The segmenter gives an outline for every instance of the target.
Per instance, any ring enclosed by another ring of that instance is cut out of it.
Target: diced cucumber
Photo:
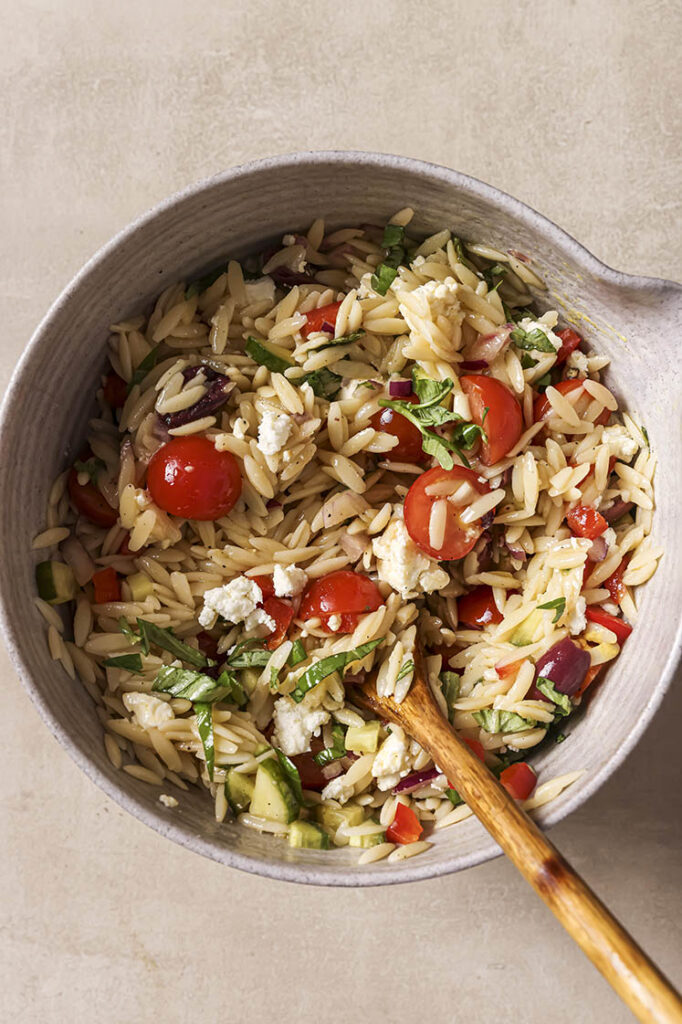
[[[225,794],[229,805],[234,814],[237,815],[248,810],[254,793],[255,786],[254,779],[243,773],[237,773],[234,769],[230,769],[227,774],[225,785]]]
[[[78,591],[77,584],[72,569],[66,563],[54,561],[45,561],[37,565],[35,570],[36,580],[39,596],[48,603],[54,605],[64,603],[74,599]]]
[[[542,615],[542,611],[535,609],[519,625],[510,636],[510,642],[515,646],[519,647],[528,645],[533,642],[533,638],[537,629],[543,620]]]
[[[253,796],[251,802],[250,811],[253,815],[277,822],[288,824],[297,818],[300,808],[299,802],[289,783],[286,775],[279,762],[273,758],[261,762],[257,771]]]
[[[371,721],[362,726],[352,726],[348,728],[345,740],[346,748],[356,753],[372,753],[376,752],[378,746],[380,725],[379,721]]]
[[[329,849],[330,844],[329,837],[326,831],[318,825],[312,822],[294,821],[291,825],[289,836],[289,846],[297,848],[322,849]]]
[[[132,602],[142,602],[154,592],[153,582],[146,574],[141,572],[132,574],[126,578],[126,582],[130,590]]]
[[[239,679],[244,690],[248,696],[252,695],[256,688],[259,677],[263,669],[250,667],[240,670]]]
[[[330,804],[323,803],[316,806],[313,811],[315,818],[328,832],[333,833],[343,824],[350,826],[358,825],[362,823],[365,817],[363,809],[358,804],[348,804],[342,807],[336,807]]]
[[[270,342],[249,337],[245,346],[245,352],[256,362],[267,367],[272,372],[283,374],[285,370],[295,365],[290,352],[282,347]]]
[[[384,831],[374,833],[362,835],[351,835],[349,838],[349,846],[352,847],[366,849],[379,845],[387,840]]]

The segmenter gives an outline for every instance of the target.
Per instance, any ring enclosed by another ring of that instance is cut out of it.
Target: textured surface
[[[295,22],[282,10],[275,22],[226,3],[205,22],[180,4],[150,5],[132,22],[125,3],[114,16],[77,2],[67,14],[44,5],[14,11],[16,39],[4,59],[9,117],[2,152],[8,247],[4,276],[9,288],[3,372],[8,372],[39,315],[86,255],[134,214],[185,182],[245,158],[306,146],[345,145],[398,150],[451,164],[492,181],[544,210],[614,265],[628,270],[679,277],[679,253],[673,249],[674,108],[662,99],[674,69],[669,7],[643,4],[637,14],[606,4],[599,17],[580,5],[539,17],[523,11],[495,26],[495,5],[488,5],[485,33],[473,5],[429,5],[432,24],[413,25],[408,5],[396,5],[396,25],[381,47],[382,18],[363,15],[362,26],[337,25],[332,5],[297,5]],[[532,1019],[626,1019],[625,1014],[504,865],[497,862],[460,876],[393,891],[352,893],[301,890],[239,875],[172,847],[120,812],[87,783],[47,735],[9,675],[13,756],[6,769],[12,900],[3,961],[11,1009],[17,1014],[28,1002],[43,1019],[114,1019],[134,1004],[140,1017],[150,1017],[154,998],[163,993],[169,1019],[185,1020],[198,1000],[214,1013],[227,1003],[199,979],[223,962],[244,982],[228,1001],[231,1020],[257,1019],[245,1000],[257,989],[264,1009],[288,1020],[314,1018],[317,994],[296,984],[297,967],[323,955],[328,988],[356,1014],[376,1020],[407,1019],[418,1008],[440,1021],[481,1006],[504,1019],[533,991]],[[666,813],[673,797],[677,746],[671,722],[677,698],[672,694],[640,748],[593,801],[556,830],[554,838],[668,970],[680,956],[671,904],[676,882],[675,830]],[[317,53],[321,27],[334,44],[327,63],[264,59],[288,33],[287,54]],[[403,929],[401,974],[381,983],[383,943],[396,949],[395,932]],[[473,121],[482,65],[486,83],[486,131]],[[264,970],[262,933],[267,927],[278,947],[278,967]],[[480,61],[455,67],[452,47],[482,45]],[[565,43],[561,52],[543,52],[550,23]],[[533,60],[520,62],[508,41],[523,37]],[[305,930],[291,945],[280,940],[293,919]],[[374,69],[375,47],[390,51],[391,60]],[[408,75],[410,110],[397,90]],[[342,979],[352,970],[357,984],[347,992]],[[184,965],[173,983],[170,960]],[[209,920],[214,944],[203,951]],[[456,964],[456,985],[444,984]],[[636,40],[639,61],[628,60]],[[543,978],[531,969],[542,959]],[[660,71],[651,82],[645,67]],[[495,59],[485,67],[485,48]]]

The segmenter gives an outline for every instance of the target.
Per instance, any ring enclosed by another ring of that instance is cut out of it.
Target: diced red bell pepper
[[[495,669],[499,678],[502,679],[506,679],[516,674],[521,664],[520,660],[503,665],[495,665]]]
[[[579,505],[567,512],[566,519],[569,527],[575,535],[592,540],[602,535],[608,527],[608,523],[600,513],[590,506]]]
[[[622,645],[632,632],[632,627],[623,619],[613,615],[599,607],[588,607],[585,613],[587,620],[598,624],[612,631],[616,636],[619,644]]]
[[[599,673],[604,667],[603,663],[598,665],[590,666],[580,687],[573,696],[573,700],[579,697],[581,697],[594,680]]]
[[[579,346],[583,339],[571,328],[566,328],[555,332],[562,342],[561,346],[557,353],[556,366],[564,363],[570,354]]]
[[[458,598],[457,604],[459,623],[472,629],[483,629],[488,625],[497,624],[502,621],[502,615],[496,605],[491,586],[481,585],[473,589],[468,593]]]
[[[312,310],[306,313],[307,320],[306,324],[302,327],[301,332],[306,338],[310,333],[324,331],[333,335],[335,330],[337,315],[342,302],[336,302],[317,309]]]
[[[102,604],[112,602],[116,602],[121,600],[121,591],[120,580],[112,566],[99,571],[93,575],[92,580],[94,585],[95,599],[95,604]]]
[[[402,803],[398,803],[393,821],[386,830],[387,841],[399,844],[409,844],[417,841],[422,834],[423,829],[414,811]]]
[[[601,584],[609,593],[612,599],[615,603],[619,603],[622,599],[628,589],[622,580],[629,560],[628,558],[624,558],[614,572]]]
[[[537,780],[536,772],[525,762],[517,762],[504,769],[500,775],[500,782],[514,800],[524,800],[528,798],[535,788]]]

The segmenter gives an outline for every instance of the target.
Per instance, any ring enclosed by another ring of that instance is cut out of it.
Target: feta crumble
[[[247,304],[250,304],[267,301],[274,305],[275,299],[275,284],[272,278],[267,276],[262,277],[254,280],[244,282],[244,286],[247,299]]]
[[[416,593],[430,593],[439,590],[448,584],[450,579],[449,574],[438,566],[437,561],[419,550],[410,537],[402,519],[395,516],[380,536],[372,541],[372,548],[377,561],[377,574],[380,580],[387,583],[404,598],[412,596]]]
[[[330,781],[322,790],[321,795],[323,800],[335,800],[342,804],[346,803],[354,796],[354,784],[348,784],[345,780],[345,775],[341,775]]]
[[[204,596],[204,605],[198,617],[199,624],[208,629],[212,628],[219,616],[232,623],[243,623],[247,632],[258,631],[260,635],[273,631],[276,626],[275,620],[261,608],[256,607],[264,600],[261,589],[255,581],[241,575],[224,586],[207,590]]]
[[[308,577],[305,571],[295,566],[284,566],[276,564],[274,568],[273,577],[275,596],[280,597],[287,597],[296,596],[302,592],[306,585]]]
[[[233,436],[239,440],[242,440],[246,437],[248,429],[248,422],[243,418],[238,416],[233,426]]]
[[[341,615],[337,614],[333,614],[328,617],[327,621],[327,625],[329,629],[333,632],[337,632],[341,628],[342,620]]]
[[[310,750],[312,736],[318,736],[321,729],[330,719],[330,714],[323,709],[312,709],[304,702],[297,704],[289,697],[281,697],[275,703],[273,713],[273,719],[275,726],[273,738],[276,745],[288,756],[293,756]]]
[[[263,454],[270,456],[278,454],[286,444],[293,428],[293,422],[290,416],[284,413],[276,411],[270,408],[265,408],[263,412],[261,422],[258,429],[258,447]]]
[[[628,462],[633,458],[639,447],[636,441],[631,437],[626,428],[621,425],[617,424],[612,426],[606,426],[602,428],[602,442],[608,444],[611,455]]]
[[[165,807],[170,808],[176,808],[179,804],[178,800],[174,797],[170,795],[165,794],[161,794],[158,799]]]
[[[372,768],[372,774],[377,780],[377,786],[382,792],[394,787],[411,769],[411,761],[407,742],[403,730],[393,726],[393,730],[381,746],[374,760]]]
[[[166,722],[173,720],[174,713],[169,703],[149,694],[133,692],[123,694],[122,699],[124,705],[128,711],[132,712],[137,724],[144,729],[155,728]]]
[[[581,634],[587,628],[586,611],[586,599],[583,597],[578,597],[571,614],[566,623],[569,633],[574,636]]]

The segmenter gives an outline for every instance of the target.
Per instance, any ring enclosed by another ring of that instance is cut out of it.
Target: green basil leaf
[[[268,662],[271,656],[272,652],[262,649],[240,650],[236,649],[227,657],[226,664],[229,668],[236,669],[255,667],[264,667]]]
[[[164,666],[159,670],[151,690],[168,693],[177,698],[210,703],[232,697],[241,706],[247,702],[243,689],[231,672],[223,671],[217,680],[199,671],[171,666]]]
[[[415,366],[412,372],[412,376],[413,390],[419,399],[420,407],[423,409],[441,403],[443,399],[452,389],[454,385],[453,380],[448,378],[441,381],[428,378],[419,368]]]
[[[553,623],[557,623],[564,613],[566,604],[566,600],[565,597],[561,597],[537,606],[538,610],[550,610],[555,609],[555,614],[552,620]]]
[[[292,699],[298,703],[302,700],[306,693],[317,685],[322,680],[335,672],[344,670],[351,663],[362,660],[383,641],[383,637],[365,643],[352,650],[335,654],[316,662],[301,675],[294,690],[291,694]]]
[[[490,733],[511,733],[539,727],[540,723],[523,717],[513,712],[487,708],[473,713],[473,718],[484,730]]]
[[[140,642],[140,636],[133,629],[127,621],[122,615],[118,620],[120,630],[127,638],[131,644],[136,644]]]
[[[397,682],[414,672],[415,666],[413,660],[408,660],[403,666],[398,674],[396,678],[396,682]]]
[[[279,749],[275,747],[274,749],[280,765],[286,775],[292,790],[302,806],[305,802],[303,798],[302,786],[298,770],[292,761]]]
[[[133,387],[140,384],[151,370],[155,367],[158,359],[160,345],[153,347],[150,351],[138,365],[133,374],[127,388],[129,394],[132,391]]]
[[[103,662],[104,666],[126,670],[138,674],[142,672],[142,660],[140,654],[127,654],[125,655],[108,658]]]
[[[529,355],[525,351],[520,360],[522,369],[529,369],[535,367],[539,361]]]
[[[177,658],[199,668],[214,664],[210,659],[206,658],[202,652],[188,645],[175,636],[172,629],[164,628],[138,617],[137,622],[140,632],[139,640],[145,654],[149,654],[151,643],[167,651]]]
[[[460,692],[461,678],[459,674],[449,670],[445,670],[440,673],[439,680],[441,684],[441,689],[447,705],[448,711],[448,720],[452,723],[454,717],[455,711],[454,705],[458,698]]]
[[[446,789],[446,795],[454,807],[460,806],[464,801],[457,791],[451,788]]]
[[[511,333],[510,337],[513,343],[517,348],[532,351],[540,351],[554,354],[557,350],[547,335],[541,329],[537,328],[529,332],[518,326]]]
[[[488,440],[487,434],[483,427],[471,422],[464,422],[459,424],[454,428],[452,436],[454,442],[463,449],[470,449],[474,447],[479,438],[486,444]]]
[[[557,691],[552,680],[546,677],[539,676],[535,684],[541,693],[554,703],[556,707],[556,712],[559,717],[566,717],[573,711],[573,705],[569,696],[561,693]]]
[[[298,664],[306,660],[307,654],[304,646],[301,640],[298,639],[293,642],[292,649],[289,655],[287,662],[290,667],[294,667]]]
[[[337,338],[329,338],[329,340],[321,342],[320,344],[310,351],[318,352],[328,348],[351,344],[360,339],[365,333],[364,328],[344,336]]]
[[[318,766],[322,767],[345,756],[346,752],[345,739],[345,731],[341,725],[335,724],[332,728],[332,745],[316,754],[313,759]]]
[[[279,679],[278,681],[279,670],[274,666],[270,668],[270,674],[269,687],[271,692],[275,692],[277,690]]]
[[[371,288],[380,295],[384,296],[397,276],[397,269],[386,264],[387,263],[383,263],[378,266],[376,271],[371,277]]]
[[[404,226],[389,223],[385,227],[382,242],[382,247],[386,249],[402,245],[404,241],[405,234],[405,230]]]
[[[197,727],[202,742],[209,779],[213,780],[215,760],[215,742],[213,722],[212,704],[198,703],[194,706],[197,722]]]
[[[645,439],[648,448],[651,449],[650,439],[647,431],[643,423],[640,427],[641,432]]]
[[[291,382],[299,386],[304,383],[308,383],[317,397],[324,398],[328,400],[333,399],[340,389],[343,378],[326,367],[324,367],[319,370],[312,371]]]
[[[554,738],[554,742],[557,744],[561,743],[567,738],[565,734],[561,732],[558,732]]]
[[[76,460],[73,468],[79,473],[86,473],[92,483],[96,483],[100,472],[106,469],[105,463],[101,460],[93,456],[86,461]]]

